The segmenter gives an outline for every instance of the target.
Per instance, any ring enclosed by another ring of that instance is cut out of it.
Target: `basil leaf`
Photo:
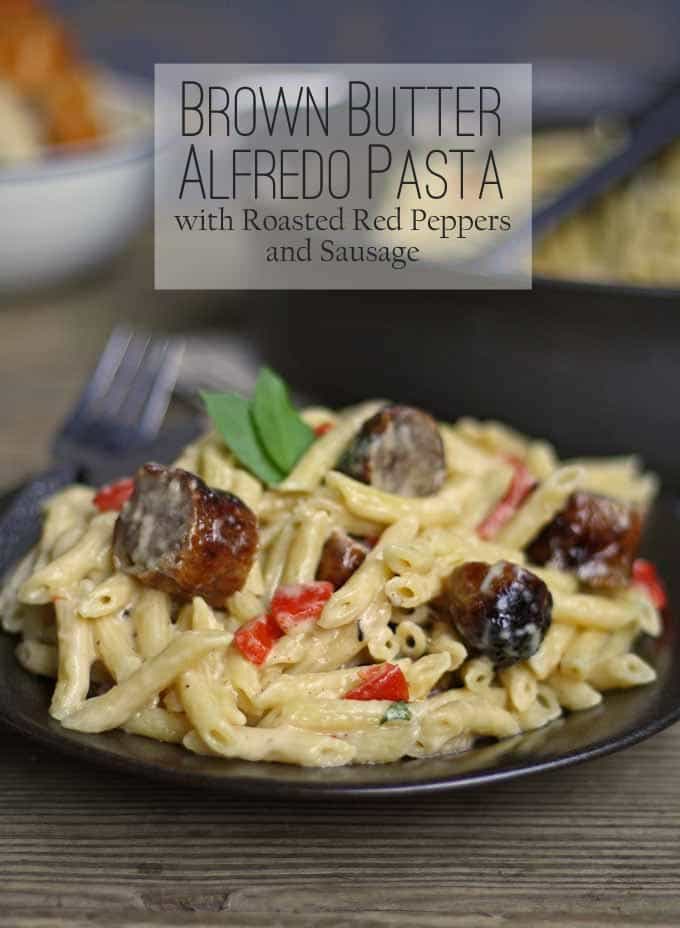
[[[283,479],[284,474],[270,459],[261,445],[252,419],[249,401],[235,393],[201,393],[208,413],[225,442],[239,462],[265,483],[276,484]]]
[[[380,722],[381,725],[387,722],[396,721],[407,721],[411,720],[412,716],[407,702],[403,701],[397,701],[399,702],[394,702],[389,706]]]
[[[265,367],[260,370],[256,385],[251,410],[260,443],[272,461],[286,474],[291,471],[301,456],[315,440],[314,432],[304,421],[291,403],[286,385],[283,380],[270,369]]]

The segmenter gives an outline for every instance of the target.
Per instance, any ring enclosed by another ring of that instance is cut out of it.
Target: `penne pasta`
[[[352,438],[364,422],[380,408],[380,402],[369,402],[347,411],[340,419],[336,421],[333,428],[312,445],[296,466],[292,472],[279,486],[281,492],[309,492],[317,487],[327,473],[336,463]]]
[[[533,704],[537,697],[538,691],[538,681],[528,666],[520,663],[500,671],[499,678],[502,685],[506,690],[512,707],[519,712],[524,712]]]
[[[27,672],[56,680],[49,713],[69,730],[94,733],[117,729],[212,757],[324,767],[356,763],[380,763],[467,751],[481,738],[503,741],[478,748],[492,758],[528,750],[552,737],[548,725],[567,712],[584,711],[601,704],[606,690],[651,684],[657,672],[633,651],[640,634],[658,636],[662,632],[661,585],[628,578],[628,551],[609,576],[604,562],[606,589],[586,587],[572,564],[570,545],[584,558],[597,543],[599,527],[584,542],[551,538],[557,555],[536,566],[529,558],[544,559],[530,543],[558,515],[574,492],[613,495],[623,513],[645,513],[657,486],[634,457],[561,462],[549,442],[528,438],[500,423],[467,419],[442,424],[416,410],[372,401],[339,413],[320,407],[303,411],[301,418],[318,432],[314,441],[302,425],[303,452],[280,482],[265,484],[246,465],[248,454],[236,458],[221,435],[213,432],[186,448],[175,465],[190,476],[154,466],[144,472],[160,488],[147,507],[140,505],[141,485],[121,511],[100,511],[102,499],[87,487],[67,487],[46,502],[41,537],[5,580],[0,596],[0,625],[18,636],[16,659]],[[256,428],[277,475],[288,449],[267,444]]]
[[[596,689],[603,691],[608,689],[627,688],[647,684],[656,679],[656,673],[647,663],[634,653],[629,653],[610,657],[602,661],[595,663],[588,673],[587,682]]]
[[[139,595],[139,586],[134,579],[124,574],[117,573],[107,578],[95,586],[94,589],[84,595],[78,604],[78,613],[85,618],[98,618],[118,613],[126,609],[130,609]]]
[[[339,472],[330,472],[326,478],[326,484],[338,492],[351,512],[379,523],[390,524],[406,518],[414,517],[423,525],[436,525],[454,521],[459,517],[475,488],[474,482],[470,480],[461,480],[451,481],[436,496],[419,498],[406,498],[367,486]]]
[[[168,594],[152,589],[145,589],[141,594],[133,610],[132,619],[138,648],[141,655],[144,659],[154,657],[162,651],[169,643],[174,634],[174,630],[171,615],[171,604]]]
[[[548,685],[541,683],[538,687],[536,698],[525,710],[516,712],[516,718],[522,731],[530,731],[543,727],[561,716],[561,707],[557,695]]]
[[[158,707],[151,707],[141,710],[130,718],[123,726],[125,731],[155,740],[168,743],[181,743],[190,730],[190,724],[186,716],[181,713],[170,712]]]
[[[319,625],[323,628],[334,628],[353,622],[366,609],[385,583],[387,571],[383,558],[383,553],[385,548],[396,543],[403,543],[415,537],[419,525],[415,516],[409,516],[397,522],[385,531],[380,541],[367,556],[363,563],[350,578],[330,599],[326,605],[319,620]]]
[[[570,642],[577,633],[576,628],[566,624],[561,624],[553,620],[550,628],[537,652],[528,659],[528,664],[537,678],[542,681],[549,677],[558,666]]]
[[[58,654],[58,673],[49,713],[60,721],[67,715],[81,706],[86,698],[90,683],[90,669],[95,656],[91,629],[87,621],[77,614],[72,603],[62,599],[55,602]]]
[[[608,638],[608,634],[604,631],[593,629],[588,629],[579,632],[567,646],[559,664],[560,674],[578,680],[585,680],[589,667],[598,661],[601,652]]]
[[[121,726],[153,699],[186,669],[212,649],[228,647],[232,635],[218,632],[186,632],[173,639],[164,651],[142,665],[136,672],[104,694],[87,700],[80,708],[62,718],[62,724],[67,728],[87,732],[100,732]]]
[[[316,510],[301,523],[291,544],[283,575],[284,583],[305,583],[314,580],[324,544],[331,530],[332,524],[330,516],[324,510]]]
[[[102,661],[113,678],[118,682],[126,679],[142,666],[142,659],[137,653],[134,646],[132,626],[127,618],[115,616],[106,616],[95,621],[92,633],[94,642],[96,656]]]
[[[556,469],[539,485],[513,517],[501,530],[498,537],[502,543],[513,547],[522,548],[532,540],[538,533],[556,514],[563,506],[567,498],[582,481],[584,471],[579,467],[573,465]]]
[[[457,636],[452,633],[448,625],[444,623],[435,623],[430,640],[429,649],[431,653],[446,653],[450,657],[451,663],[450,669],[455,670],[459,668],[467,658],[468,654],[466,647]]]
[[[416,659],[421,657],[426,653],[428,646],[428,638],[426,633],[422,627],[413,622],[407,620],[400,623],[396,629],[395,635],[399,648],[399,650],[402,655]]]
[[[601,703],[602,695],[588,683],[583,680],[567,677],[560,673],[553,673],[548,680],[548,684],[554,692],[561,706],[571,711],[582,711],[593,707]]]
[[[459,671],[463,685],[472,692],[476,693],[484,690],[491,686],[494,678],[494,666],[488,658],[473,658],[465,663]]]
[[[224,741],[212,734],[206,743],[191,731],[182,742],[190,750],[200,753],[210,753],[229,758],[239,758],[251,761],[277,762],[316,767],[340,766],[352,762],[356,753],[353,746],[347,742],[315,732],[297,729],[287,725],[276,728],[241,728],[235,734],[232,740]]]
[[[19,591],[18,597],[20,601],[31,604],[51,602],[55,597],[64,596],[76,586],[78,582],[89,575],[100,571],[111,572],[112,547],[112,533],[115,520],[115,513],[104,513],[93,518],[82,536],[67,550],[52,561],[35,571],[24,583]]]
[[[629,601],[610,599],[589,594],[569,594],[556,592],[554,596],[553,617],[556,621],[575,626],[589,628],[596,630],[609,631],[621,628],[635,621],[638,614],[635,604]]]

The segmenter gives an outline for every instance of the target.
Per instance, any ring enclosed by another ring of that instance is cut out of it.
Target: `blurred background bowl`
[[[44,157],[0,170],[0,289],[19,289],[57,283],[75,274],[88,271],[109,260],[120,252],[149,216],[153,195],[153,86],[142,80],[103,70],[97,76],[95,97],[111,131],[93,147],[46,153]]]

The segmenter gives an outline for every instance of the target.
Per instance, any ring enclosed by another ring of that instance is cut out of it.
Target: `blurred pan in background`
[[[680,382],[680,288],[535,277],[533,291],[367,292],[303,292],[276,294],[251,316],[250,328],[264,356],[298,388],[331,403],[347,403],[368,395],[385,395],[426,406],[445,418],[463,415],[508,419],[519,428],[554,439],[563,454],[608,454],[638,449],[669,484],[680,488],[680,405],[676,399]],[[534,67],[534,128],[590,127],[596,119],[625,123],[657,90],[653,83],[609,64],[542,63]]]

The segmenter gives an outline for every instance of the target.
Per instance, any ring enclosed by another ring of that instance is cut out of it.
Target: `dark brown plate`
[[[432,792],[490,783],[539,771],[562,767],[623,749],[656,733],[680,718],[680,638],[676,621],[669,613],[661,640],[646,639],[639,650],[657,669],[658,680],[650,686],[607,694],[602,705],[587,712],[573,714],[533,733],[476,748],[459,756],[403,761],[386,765],[346,767],[323,770],[276,764],[254,763],[196,756],[176,746],[166,745],[117,731],[100,735],[85,735],[65,730],[47,714],[51,684],[26,673],[14,658],[15,638],[0,632],[0,719],[36,741],[79,759],[135,774],[200,787],[207,787],[267,797],[304,796],[308,797],[365,796]],[[680,602],[680,584],[675,562],[680,545],[680,501],[668,496],[658,505],[648,527],[645,549],[669,581],[672,602]]]

